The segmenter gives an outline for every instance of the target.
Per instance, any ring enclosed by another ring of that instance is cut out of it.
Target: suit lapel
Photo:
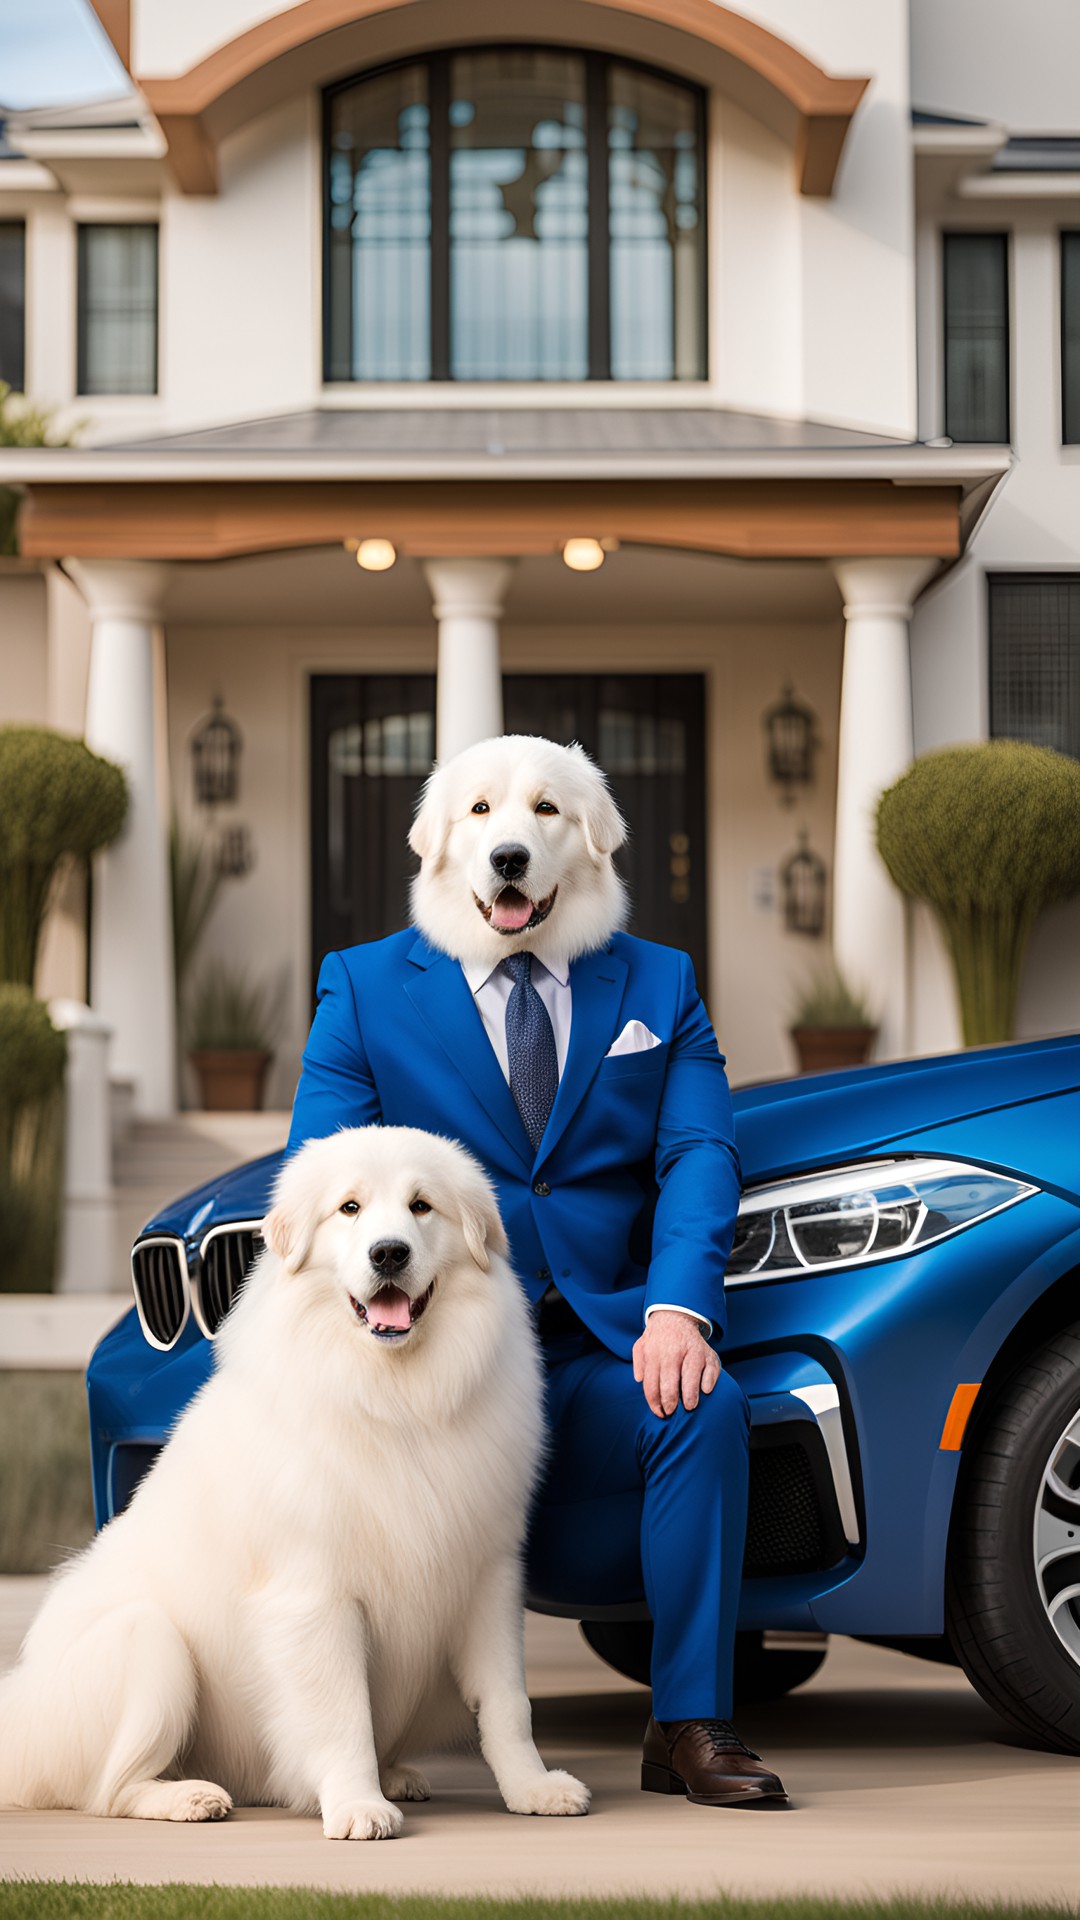
[[[519,1160],[531,1169],[533,1157],[530,1141],[460,966],[419,939],[407,956],[412,964],[404,984],[407,995],[455,1069],[502,1133]]]
[[[584,1098],[617,1031],[628,964],[612,952],[604,950],[581,958],[570,966],[572,1004],[571,1030],[567,1060],[537,1156],[538,1162],[548,1158]]]

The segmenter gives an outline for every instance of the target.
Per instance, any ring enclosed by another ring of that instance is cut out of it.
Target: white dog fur
[[[603,775],[580,746],[563,747],[539,737],[519,735],[493,738],[467,749],[436,769],[427,781],[409,841],[422,863],[412,889],[413,920],[432,945],[466,964],[496,963],[516,951],[530,950],[542,961],[551,956],[566,961],[603,947],[627,916],[626,892],[610,857],[625,841],[626,829]],[[538,908],[555,895],[547,915],[540,922],[499,932],[487,917],[504,884],[490,861],[493,850],[509,844],[526,849],[530,859],[515,888]]]
[[[427,1797],[426,1783],[406,1757],[461,1738],[476,1713],[482,1750],[512,1812],[583,1814],[589,1790],[563,1771],[547,1771],[533,1743],[523,1668],[521,1549],[528,1501],[542,1453],[541,1373],[524,1297],[506,1262],[506,1241],[489,1180],[460,1146],[411,1129],[369,1127],[308,1144],[283,1168],[264,1229],[267,1245],[219,1336],[215,1372],[190,1405],[127,1509],[55,1576],[14,1670],[0,1685],[0,1804],[167,1820],[217,1819],[236,1801],[320,1814],[328,1838],[384,1838],[401,1830],[399,1801]],[[399,1329],[375,1334],[385,1284],[368,1250],[389,1237],[412,1249],[394,1292]]]

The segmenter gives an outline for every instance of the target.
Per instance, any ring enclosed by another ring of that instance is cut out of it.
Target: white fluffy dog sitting
[[[427,1784],[405,1757],[460,1738],[476,1713],[482,1749],[511,1812],[584,1814],[589,1790],[566,1773],[546,1770],[533,1742],[523,1668],[521,1542],[543,1437],[539,1362],[524,1297],[505,1260],[506,1243],[490,1183],[474,1160],[455,1144],[409,1128],[366,1128],[307,1144],[283,1169],[264,1229],[267,1246],[219,1337],[216,1371],[183,1415],[128,1508],[55,1577],[14,1670],[0,1686],[0,1804],[178,1821],[217,1819],[236,1801],[320,1814],[328,1838],[391,1837],[403,1826],[397,1801],[427,1797]]]
[[[467,964],[496,961],[526,949],[543,962],[553,955],[565,962],[604,946],[628,916],[625,890],[610,857],[626,839],[626,828],[601,772],[578,745],[564,747],[535,736],[508,735],[484,741],[458,754],[429,777],[409,841],[423,863],[411,890],[414,922],[432,945]]]

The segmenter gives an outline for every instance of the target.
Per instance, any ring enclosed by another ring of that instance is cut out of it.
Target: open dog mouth
[[[435,1285],[434,1280],[422,1295],[413,1300],[403,1289],[390,1285],[384,1286],[366,1303],[359,1302],[350,1292],[349,1298],[358,1322],[367,1326],[373,1336],[388,1343],[397,1343],[407,1338],[429,1304]]]
[[[475,904],[492,929],[503,935],[519,933],[539,926],[550,914],[558,892],[557,885],[545,899],[535,902],[512,885],[507,885],[499,892],[491,903],[485,903],[474,893]]]

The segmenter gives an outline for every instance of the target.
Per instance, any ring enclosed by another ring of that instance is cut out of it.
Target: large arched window
[[[644,67],[591,52],[542,48],[500,47],[431,54],[336,86],[326,95],[325,370],[329,381],[697,379],[705,374],[704,97],[700,89]]]

